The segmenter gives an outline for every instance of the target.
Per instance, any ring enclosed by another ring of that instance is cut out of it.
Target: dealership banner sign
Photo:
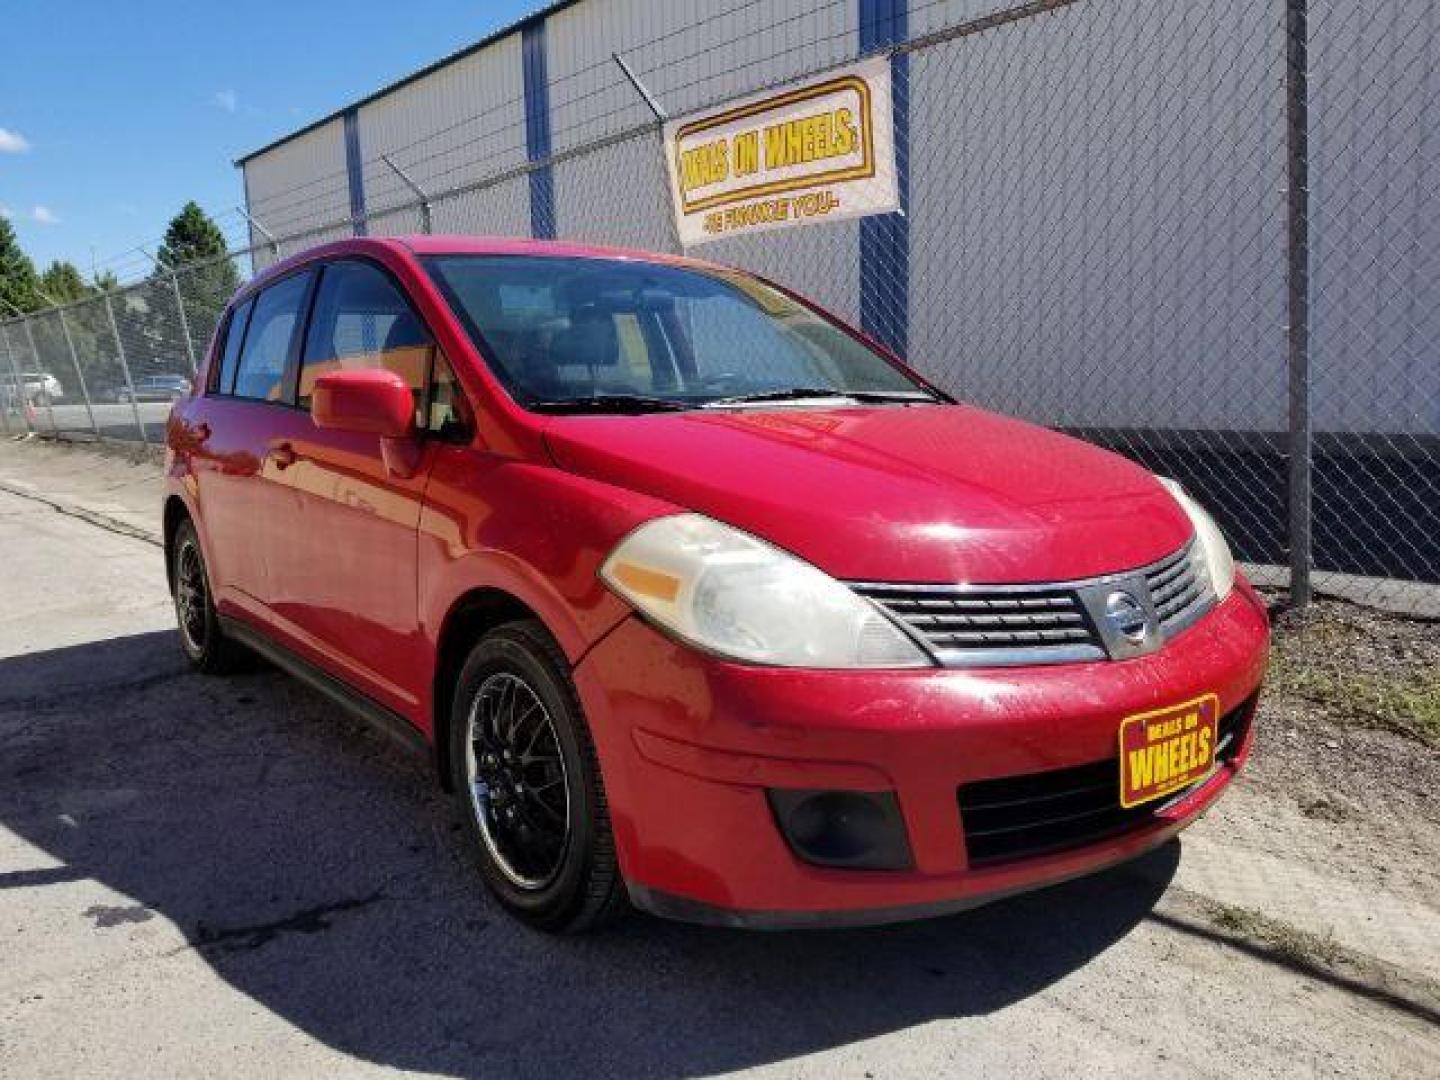
[[[890,66],[887,57],[877,57],[780,90],[770,91],[664,125],[665,148],[679,236],[684,245],[808,223],[838,220],[897,211],[900,205],[896,171],[892,119]]]

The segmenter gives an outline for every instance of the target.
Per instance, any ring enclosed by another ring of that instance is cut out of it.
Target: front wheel
[[[242,647],[224,635],[214,603],[210,578],[197,532],[192,522],[185,519],[176,530],[170,555],[170,580],[182,650],[195,669],[207,674],[225,674],[244,666],[245,653]]]
[[[478,848],[487,886],[506,908],[536,927],[553,932],[578,932],[597,926],[623,912],[627,903],[615,853],[604,789],[592,741],[562,653],[538,621],[506,623],[485,635],[474,647],[458,679],[452,704],[450,755],[453,784],[463,801],[468,831]]]

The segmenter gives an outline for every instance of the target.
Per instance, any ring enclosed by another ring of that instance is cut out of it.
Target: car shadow
[[[438,1073],[697,1075],[775,1062],[945,1018],[984,1015],[1043,990],[1126,935],[1150,911],[1177,869],[1177,843],[1113,871],[946,919],[866,930],[753,934],[672,924],[637,916],[600,935],[554,939],[517,926],[484,894],[452,804],[431,782],[427,763],[406,756],[292,680],[268,669],[222,681],[193,675],[183,667],[171,633],[151,633],[0,660],[0,823],[64,864],[55,869],[0,868],[0,889],[92,878],[131,899],[114,905],[76,905],[74,935],[108,934],[159,915],[173,922],[219,977],[329,1047],[387,1066]]]

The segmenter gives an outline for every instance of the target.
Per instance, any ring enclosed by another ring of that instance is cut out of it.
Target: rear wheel
[[[604,790],[589,732],[562,653],[538,622],[510,622],[486,634],[474,647],[459,677],[452,704],[450,757],[454,787],[462,797],[468,829],[478,848],[487,885],[504,906],[531,924],[552,932],[579,932],[603,923],[626,909],[624,888],[617,864]]]
[[[209,575],[197,533],[192,522],[185,520],[177,527],[172,544],[170,577],[181,647],[193,667],[206,674],[223,674],[239,669],[245,660],[244,649],[224,635],[214,604]]]

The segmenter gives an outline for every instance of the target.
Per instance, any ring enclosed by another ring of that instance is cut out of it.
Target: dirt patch
[[[1276,619],[1276,640],[1270,680],[1274,691],[1318,708],[1344,727],[1384,729],[1440,748],[1440,623],[1382,615],[1350,604],[1321,601],[1304,614],[1284,613]]]
[[[1257,724],[1256,747],[1241,787],[1254,798],[1245,811],[1271,820],[1267,850],[1365,885],[1440,906],[1440,735],[1433,712],[1440,697],[1440,624],[1384,614],[1336,601],[1316,601],[1305,614],[1282,613],[1276,617],[1273,653]]]
[[[1262,705],[1253,774],[1257,784],[1290,791],[1305,816],[1328,822],[1376,820],[1440,823],[1440,624],[1388,615],[1336,601],[1317,601],[1304,614],[1282,613],[1276,618],[1273,654]]]

